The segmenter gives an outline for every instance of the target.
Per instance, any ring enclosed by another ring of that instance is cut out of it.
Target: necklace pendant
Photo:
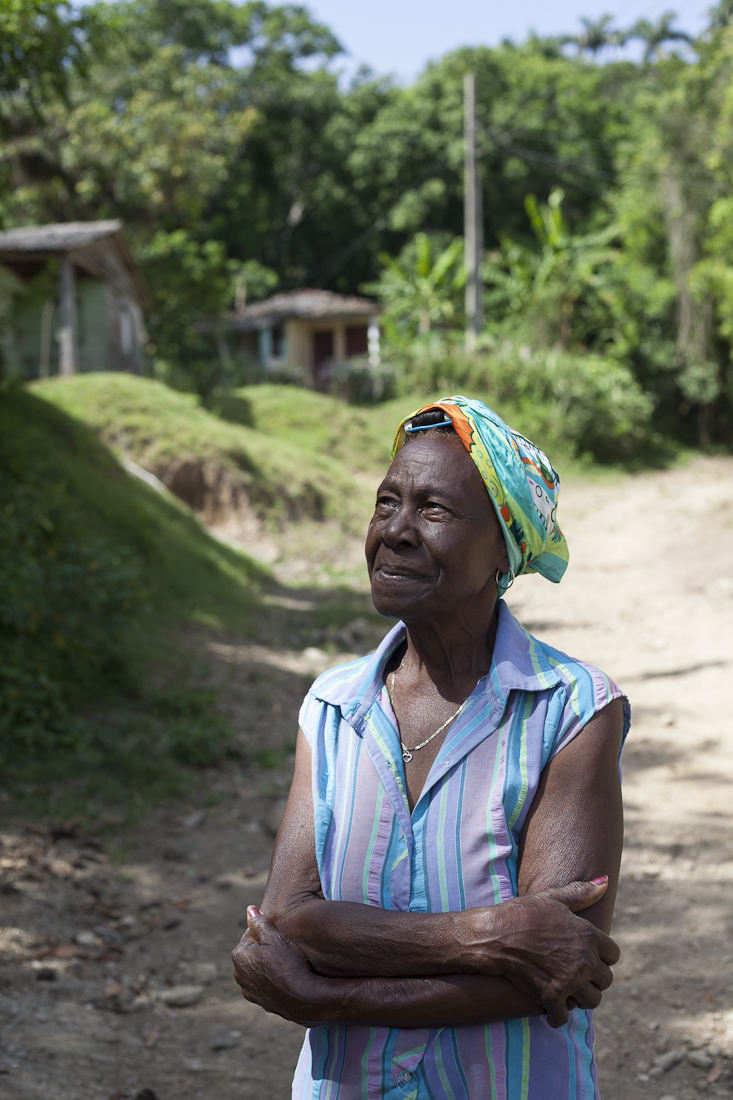
[[[412,759],[412,753],[407,749],[402,752],[404,762],[410,762]]]

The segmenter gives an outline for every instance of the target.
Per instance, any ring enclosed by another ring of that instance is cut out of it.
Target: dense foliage
[[[192,689],[170,695],[160,677],[160,645],[167,620],[218,623],[247,629],[256,595],[258,570],[251,561],[209,538],[190,515],[128,476],[90,429],[22,389],[5,384],[0,391],[0,766],[63,747],[114,755],[124,734],[137,737],[135,752],[202,764],[222,752],[232,734],[207,695]],[[101,698],[114,707],[114,699],[124,698],[134,728],[126,734],[94,710]],[[144,668],[153,655],[159,668],[158,685],[151,687]]]
[[[320,285],[347,292],[366,286],[384,298],[398,369],[411,339],[419,341],[411,366],[414,380],[426,331],[443,333],[443,355],[455,355],[462,326],[460,239],[463,226],[463,74],[476,73],[482,153],[487,332],[479,358],[490,360],[498,346],[569,356],[599,355],[616,381],[627,376],[646,396],[651,428],[691,443],[729,445],[733,420],[733,265],[730,261],[733,152],[731,138],[733,35],[726,4],[713,11],[707,32],[690,45],[667,14],[657,25],[642,21],[628,31],[586,20],[578,36],[458,51],[429,66],[410,88],[364,71],[344,90],[338,85],[338,42],[301,7],[225,0],[123,0],[86,6],[81,17],[56,0],[12,0],[0,17],[11,67],[0,89],[0,215],[5,226],[47,221],[121,216],[155,297],[148,320],[150,368],[159,377],[206,394],[222,381],[214,346],[195,326],[239,299],[297,285]],[[604,63],[603,49],[632,35],[645,43],[643,61]],[[50,79],[33,82],[40,63]],[[593,360],[584,374],[599,375]]]
[[[79,729],[69,716],[69,699],[99,687],[99,681],[115,676],[120,627],[140,603],[142,571],[137,561],[98,538],[85,537],[82,519],[56,484],[49,486],[39,471],[25,469],[21,477],[7,440],[0,456],[0,497],[4,503],[0,535],[0,721],[0,742],[8,752],[41,750],[53,741],[66,741]]]

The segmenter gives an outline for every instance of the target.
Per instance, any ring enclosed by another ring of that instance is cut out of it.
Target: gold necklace
[[[457,719],[465,707],[470,698],[470,694],[460,706],[456,712],[451,716],[432,734],[428,738],[418,745],[412,748],[408,748],[400,738],[403,760],[406,762],[411,762],[413,753],[423,748],[442,732],[455,720]],[[392,672],[391,677],[392,682],[391,689],[388,681],[387,685],[388,695],[393,708],[395,710],[394,695],[394,685],[396,672],[400,670],[404,662],[404,657],[398,669]]]

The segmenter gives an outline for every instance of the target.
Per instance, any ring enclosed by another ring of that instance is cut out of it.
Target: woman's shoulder
[[[601,669],[588,661],[571,655],[554,647],[542,640],[532,636],[533,643],[541,649],[546,661],[559,677],[567,690],[576,691],[593,685],[595,690],[604,694],[619,690],[614,681]]]
[[[594,702],[610,701],[620,691],[607,674],[588,661],[571,656],[531,633],[507,608],[502,608],[497,640],[499,675],[507,680],[507,687],[515,682],[517,686],[523,685],[531,691],[545,691],[574,700],[583,711]]]
[[[567,732],[572,728],[582,728],[595,715],[615,699],[622,699],[624,708],[624,739],[628,731],[630,723],[630,709],[628,699],[620,687],[601,669],[589,662],[572,656],[531,635],[531,640],[557,678],[556,683],[559,727]]]
[[[396,646],[404,640],[405,626],[400,622],[390,629],[376,650],[366,655],[328,669],[318,676],[310,688],[307,697],[322,704],[337,706],[345,713],[356,714],[363,706],[371,704],[383,685],[384,669]]]
[[[311,745],[316,730],[330,728],[337,729],[342,718],[353,721],[355,716],[369,703],[377,690],[375,671],[375,654],[370,654],[326,670],[314,681],[305,697],[299,713],[299,725]]]
[[[331,667],[319,675],[309,688],[308,695],[321,702],[340,706],[347,702],[351,702],[358,691],[373,660],[374,654],[369,654],[345,663]]]

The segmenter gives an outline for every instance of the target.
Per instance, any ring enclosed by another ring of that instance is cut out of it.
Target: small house
[[[337,364],[356,358],[365,358],[374,366],[379,363],[379,305],[366,298],[342,295],[320,289],[300,289],[276,294],[267,299],[247,304],[206,325],[206,329],[215,333],[220,344],[225,338],[235,356],[258,363],[266,370],[282,366],[299,367],[308,382],[316,389],[325,388]]]
[[[14,276],[18,285],[27,293],[18,295],[18,306],[11,321],[3,326],[2,347],[6,374],[29,379],[58,374],[69,375],[79,371],[115,370],[141,373],[145,335],[142,308],[149,295],[124,235],[121,220],[108,220],[16,228],[0,233],[0,265]]]

